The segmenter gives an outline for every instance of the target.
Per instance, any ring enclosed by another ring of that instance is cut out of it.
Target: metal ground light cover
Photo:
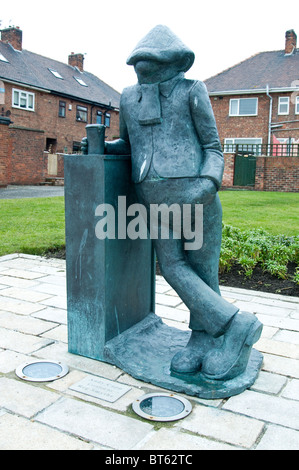
[[[38,382],[44,382],[53,381],[58,379],[66,375],[69,371],[68,367],[60,362],[44,360],[34,360],[23,363],[22,365],[18,366],[15,372],[18,377],[22,379],[27,381]]]
[[[188,400],[172,393],[151,393],[144,395],[131,404],[134,412],[143,418],[153,421],[174,421],[182,419],[189,415],[192,410],[192,405]]]

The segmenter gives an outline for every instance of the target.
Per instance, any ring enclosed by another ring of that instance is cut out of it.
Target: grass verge
[[[262,228],[272,235],[278,235],[293,236],[299,234],[299,193],[266,192],[250,191],[220,191],[219,194],[223,209],[223,220],[225,224],[233,226],[243,230]]]
[[[0,200],[0,212],[1,216],[0,233],[0,256],[13,253],[23,253],[41,255],[51,249],[61,248],[65,243],[64,199],[63,197],[54,197],[52,198],[28,198],[20,199]]]

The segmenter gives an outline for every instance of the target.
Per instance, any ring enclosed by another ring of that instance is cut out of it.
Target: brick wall
[[[222,187],[232,187],[233,185],[234,171],[235,155],[233,154],[224,154],[224,162],[225,162],[223,178],[222,185]]]
[[[299,157],[264,157],[257,157],[256,173],[255,190],[290,192],[299,192]]]
[[[3,118],[0,118],[0,185],[4,186],[8,184],[37,184],[44,180],[44,159],[42,150],[44,137],[42,132],[38,132],[22,128],[15,127],[13,124],[11,126],[2,124]]]
[[[10,128],[10,135],[12,152],[11,153],[11,167],[10,184],[38,184],[42,182],[45,176],[44,167],[44,155],[43,151],[44,139],[44,133],[41,131],[34,131],[30,129],[14,127],[14,123]]]
[[[293,192],[299,192],[299,157],[276,157],[258,156],[256,159],[256,166],[255,187],[243,187],[246,189],[251,189],[259,191],[270,191]],[[234,179],[234,170],[235,154],[224,154],[225,165],[222,186],[223,189],[232,188]]]
[[[11,150],[12,152],[11,145],[12,143],[10,137],[10,128],[9,130],[10,119],[6,118],[0,117],[0,187],[4,187],[9,183],[11,175],[10,160]]]

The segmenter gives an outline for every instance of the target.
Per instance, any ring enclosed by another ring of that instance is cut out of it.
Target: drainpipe
[[[90,120],[90,124],[93,124],[92,118],[93,120],[92,112],[93,114],[94,105],[91,105]]]
[[[272,112],[272,105],[273,99],[271,95],[269,93],[269,86],[267,83],[266,89],[266,93],[269,98],[270,102],[269,107],[269,113],[268,132],[268,138],[267,155],[269,156],[271,152],[271,146],[270,148],[271,140],[271,130]]]

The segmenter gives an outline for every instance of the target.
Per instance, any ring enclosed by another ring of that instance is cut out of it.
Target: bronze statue
[[[185,79],[184,74],[193,65],[194,53],[187,47],[165,26],[159,25],[154,28],[140,41],[127,60],[127,65],[133,65],[138,78],[138,84],[127,88],[122,93],[120,107],[120,139],[105,143],[105,154],[130,154],[132,163],[132,182],[135,186],[139,202],[149,209],[152,204],[190,204],[194,207],[198,204],[203,204],[203,244],[199,250],[186,250],[184,234],[179,238],[172,236],[167,239],[160,238],[153,240],[155,250],[162,274],[190,310],[190,327],[192,333],[187,346],[174,356],[171,363],[171,370],[177,374],[194,374],[200,371],[207,378],[217,380],[228,380],[242,373],[246,368],[252,346],[261,336],[262,325],[252,313],[240,312],[238,308],[221,297],[219,288],[218,269],[221,242],[222,210],[218,194],[223,174],[224,158],[209,97],[205,85],[201,81]]]

